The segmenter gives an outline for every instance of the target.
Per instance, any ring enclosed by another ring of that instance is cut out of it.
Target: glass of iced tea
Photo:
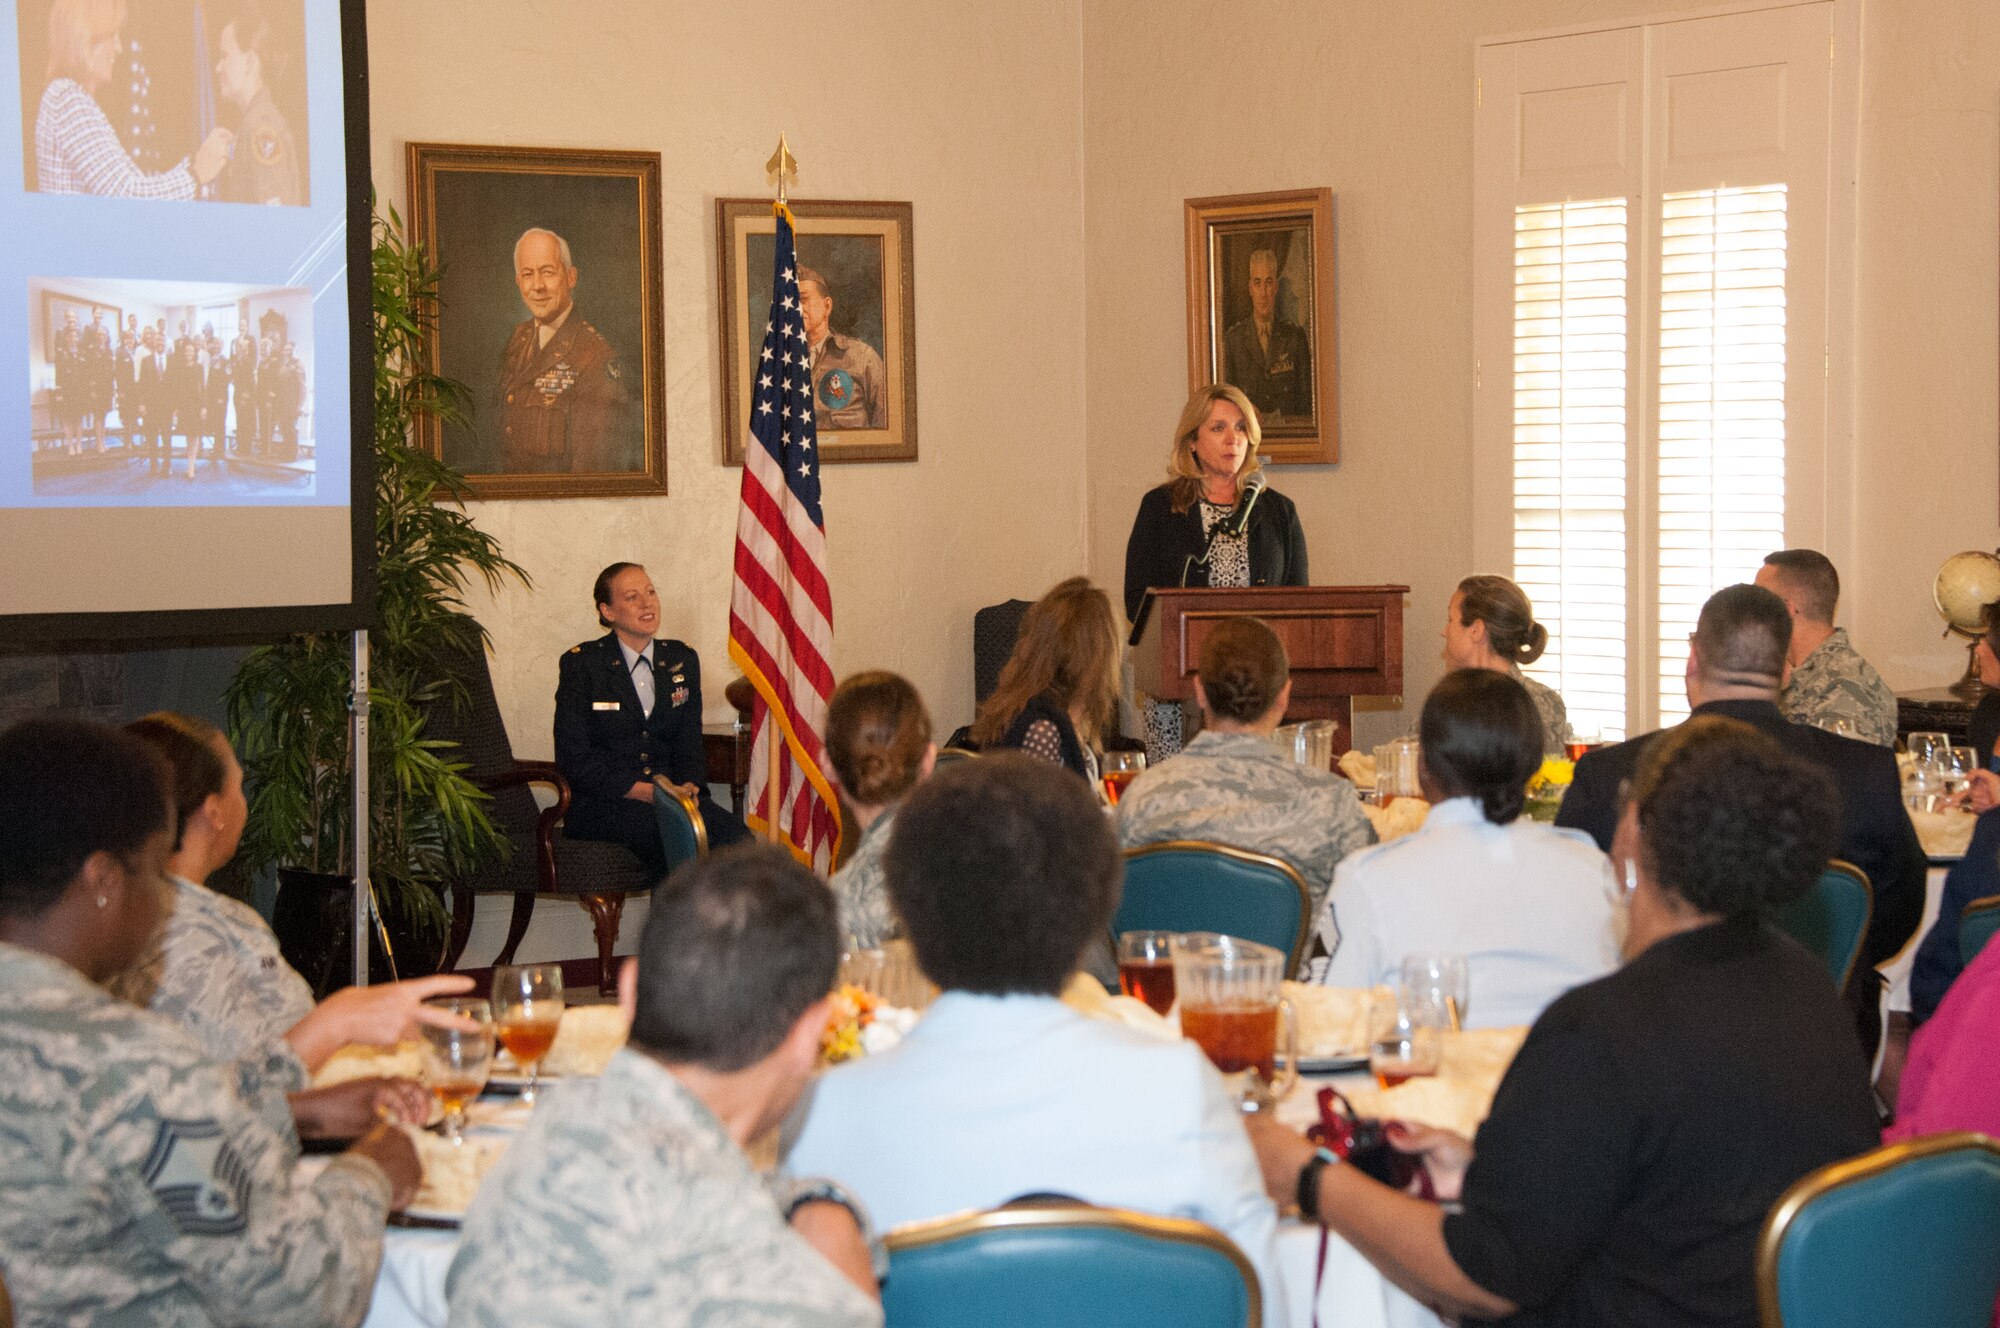
[[[1174,934],[1162,931],[1130,931],[1119,935],[1118,956],[1119,981],[1122,994],[1141,1001],[1163,1017],[1174,1003],[1177,994],[1172,953]]]
[[[1146,767],[1146,754],[1142,751],[1110,751],[1102,754],[1099,764],[1101,781],[1109,804],[1116,807],[1124,791]]]
[[[483,1092],[489,1076],[495,1048],[495,1035],[490,1004],[487,1000],[455,997],[430,999],[425,1004],[475,1021],[479,1028],[472,1032],[422,1025],[421,1060],[424,1081],[438,1099],[443,1112],[446,1137],[455,1145],[462,1144],[466,1106]]]
[[[1370,1011],[1369,1067],[1384,1090],[1414,1078],[1435,1075],[1440,1068],[1445,1011],[1438,1003],[1408,990],[1391,999],[1376,999]]]
[[[1600,737],[1595,729],[1579,729],[1574,726],[1566,726],[1567,730],[1564,743],[1564,754],[1570,761],[1575,762],[1599,745]]]
[[[1226,935],[1184,934],[1176,938],[1172,948],[1182,1033],[1196,1042],[1232,1084],[1244,1111],[1266,1111],[1289,1092],[1297,1078],[1297,1026],[1290,1003],[1279,996],[1288,956],[1273,948]]]
[[[492,988],[492,1009],[498,1039],[529,1077],[520,1099],[527,1104],[535,1101],[540,1063],[549,1051],[557,1035],[565,1005],[560,964],[500,965],[494,969]]]

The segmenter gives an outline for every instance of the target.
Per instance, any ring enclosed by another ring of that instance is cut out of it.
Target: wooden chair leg
[[[581,899],[591,916],[600,959],[599,994],[608,996],[615,993],[616,983],[613,954],[618,939],[625,900],[624,893],[582,894]]]
[[[469,884],[462,881],[453,881],[450,886],[452,909],[447,945],[440,972],[455,972],[468,940],[475,906],[475,895]]]
[[[525,935],[534,910],[536,895],[528,891],[516,892],[508,933],[504,945],[494,961],[496,966],[512,963],[518,946]]]

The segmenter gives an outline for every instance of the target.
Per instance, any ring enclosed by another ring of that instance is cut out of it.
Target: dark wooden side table
[[[1945,732],[1957,743],[1968,740],[1971,717],[1977,703],[1957,696],[1949,688],[1939,687],[1897,693],[1898,711],[1897,731],[1899,740],[1914,732]]]
[[[725,689],[725,695],[737,712],[735,721],[704,725],[703,736],[707,783],[728,785],[731,797],[730,807],[740,818],[743,814],[751,760],[751,705],[755,696],[746,679],[737,677]]]

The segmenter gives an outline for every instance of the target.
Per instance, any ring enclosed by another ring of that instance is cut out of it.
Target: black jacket
[[[1030,727],[1038,721],[1047,720],[1055,728],[1063,765],[1085,779],[1091,778],[1081,742],[1067,713],[1044,694],[1032,698],[1015,717],[999,740],[990,745],[989,750],[1018,749],[1022,747]]]
[[[1927,860],[1902,801],[1899,773],[1892,750],[1785,720],[1774,701],[1725,700],[1696,707],[1695,715],[1714,714],[1743,721],[1776,738],[1786,750],[1812,761],[1836,781],[1841,805],[1828,811],[1840,820],[1838,855],[1867,873],[1873,892],[1873,913],[1857,973],[1864,973],[1899,950],[1920,924],[1925,900]],[[1619,788],[1636,770],[1646,746],[1659,735],[1655,732],[1586,755],[1579,762],[1557,818],[1557,825],[1584,830],[1608,853],[1619,813]],[[1874,987],[1863,984],[1870,1000]]]
[[[1188,573],[1187,586],[1207,586],[1207,567],[1200,565],[1188,567],[1188,559],[1200,556],[1206,547],[1198,501],[1178,515],[1170,508],[1171,483],[1150,490],[1142,499],[1128,542],[1125,569],[1125,608],[1128,621],[1136,623],[1146,589],[1181,586],[1184,566]],[[1247,533],[1251,585],[1310,585],[1305,539],[1293,502],[1272,488],[1265,488],[1252,510]]]
[[[645,716],[614,632],[604,637],[580,644],[560,657],[554,721],[555,760],[576,799],[622,799],[634,784],[661,773],[673,781],[705,787],[706,767],[702,733],[702,703],[698,655],[678,639],[654,641],[655,704],[651,716]]]

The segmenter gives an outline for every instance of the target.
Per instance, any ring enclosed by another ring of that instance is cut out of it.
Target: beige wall
[[[841,672],[878,663],[910,674],[947,727],[970,714],[969,617],[977,606],[1038,591],[1081,566],[1115,588],[1132,512],[1165,463],[1166,437],[1185,392],[1181,204],[1189,196],[1323,185],[1336,191],[1343,463],[1277,471],[1276,484],[1301,504],[1318,581],[1410,583],[1406,683],[1416,698],[1437,678],[1436,631],[1452,584],[1471,567],[1470,213],[1473,44],[1480,36],[1700,10],[1697,0],[1249,0],[1059,0],[1011,6],[1009,22],[973,21],[969,10],[897,0],[843,9],[786,7],[786,46],[815,60],[789,92],[759,76],[775,38],[762,13],[608,0],[563,9],[516,0],[370,4],[375,182],[400,205],[405,140],[658,148],[664,155],[670,498],[477,504],[475,514],[537,578],[538,588],[477,605],[497,638],[496,679],[518,748],[545,754],[555,654],[593,631],[584,588],[600,564],[627,555],[648,561],[668,601],[668,629],[693,642],[721,680],[737,473],[719,465],[712,199],[763,191],[762,164],[783,126],[804,163],[803,196],[910,199],[915,203],[923,461],[832,469],[826,491]],[[2000,436],[1996,436],[2000,7],[1987,0],[1847,0],[1861,15],[1853,408],[1857,436],[1843,513],[1852,531],[1846,621],[1897,688],[1955,677],[1956,647],[1940,642],[1927,595],[1931,572],[1949,551],[2000,544]],[[1364,743],[1398,732],[1410,717],[1378,710],[1359,720]],[[572,13],[562,41],[540,33]]]
[[[1407,710],[1359,714],[1358,740],[1378,742],[1413,722],[1415,704],[1440,674],[1437,633],[1453,585],[1471,567],[1471,106],[1474,42],[1478,37],[1699,10],[1697,0],[1400,0],[1253,0],[1224,9],[1194,0],[1087,0],[1084,8],[1086,357],[1092,571],[1108,581],[1121,576],[1124,542],[1140,493],[1159,481],[1175,413],[1186,394],[1181,200],[1193,196],[1327,185],[1336,192],[1342,453],[1339,466],[1279,469],[1273,482],[1301,506],[1316,581],[1411,584],[1406,631]],[[2000,68],[2000,7],[1987,0],[1871,0],[1864,10],[1859,194],[1857,472],[1848,478],[1855,535],[1848,614],[1858,643],[1900,688],[1955,678],[1955,648],[1940,643],[1927,595],[1931,572],[1949,551],[1996,544],[1996,159],[1996,68]],[[1242,47],[1255,44],[1257,77],[1245,79]]]
[[[843,6],[734,7],[624,0],[558,5],[521,0],[376,0],[368,5],[374,179],[381,197],[402,207],[406,141],[652,149],[663,153],[668,498],[477,503],[472,512],[536,578],[536,588],[473,603],[495,638],[494,676],[515,748],[524,756],[547,756],[557,654],[597,631],[587,589],[600,566],[621,557],[647,562],[665,598],[664,632],[690,640],[705,660],[710,718],[725,718],[727,608],[739,472],[721,465],[713,199],[766,193],[764,166],[784,128],[803,167],[797,195],[914,202],[922,460],[828,468],[825,485],[839,672],[884,665],[911,676],[947,727],[971,716],[970,617],[978,606],[1037,593],[1084,564],[1085,506],[1079,459],[1084,394],[1079,17],[1073,0],[1010,4],[1006,23],[915,0]],[[777,87],[772,51],[790,52]]]

